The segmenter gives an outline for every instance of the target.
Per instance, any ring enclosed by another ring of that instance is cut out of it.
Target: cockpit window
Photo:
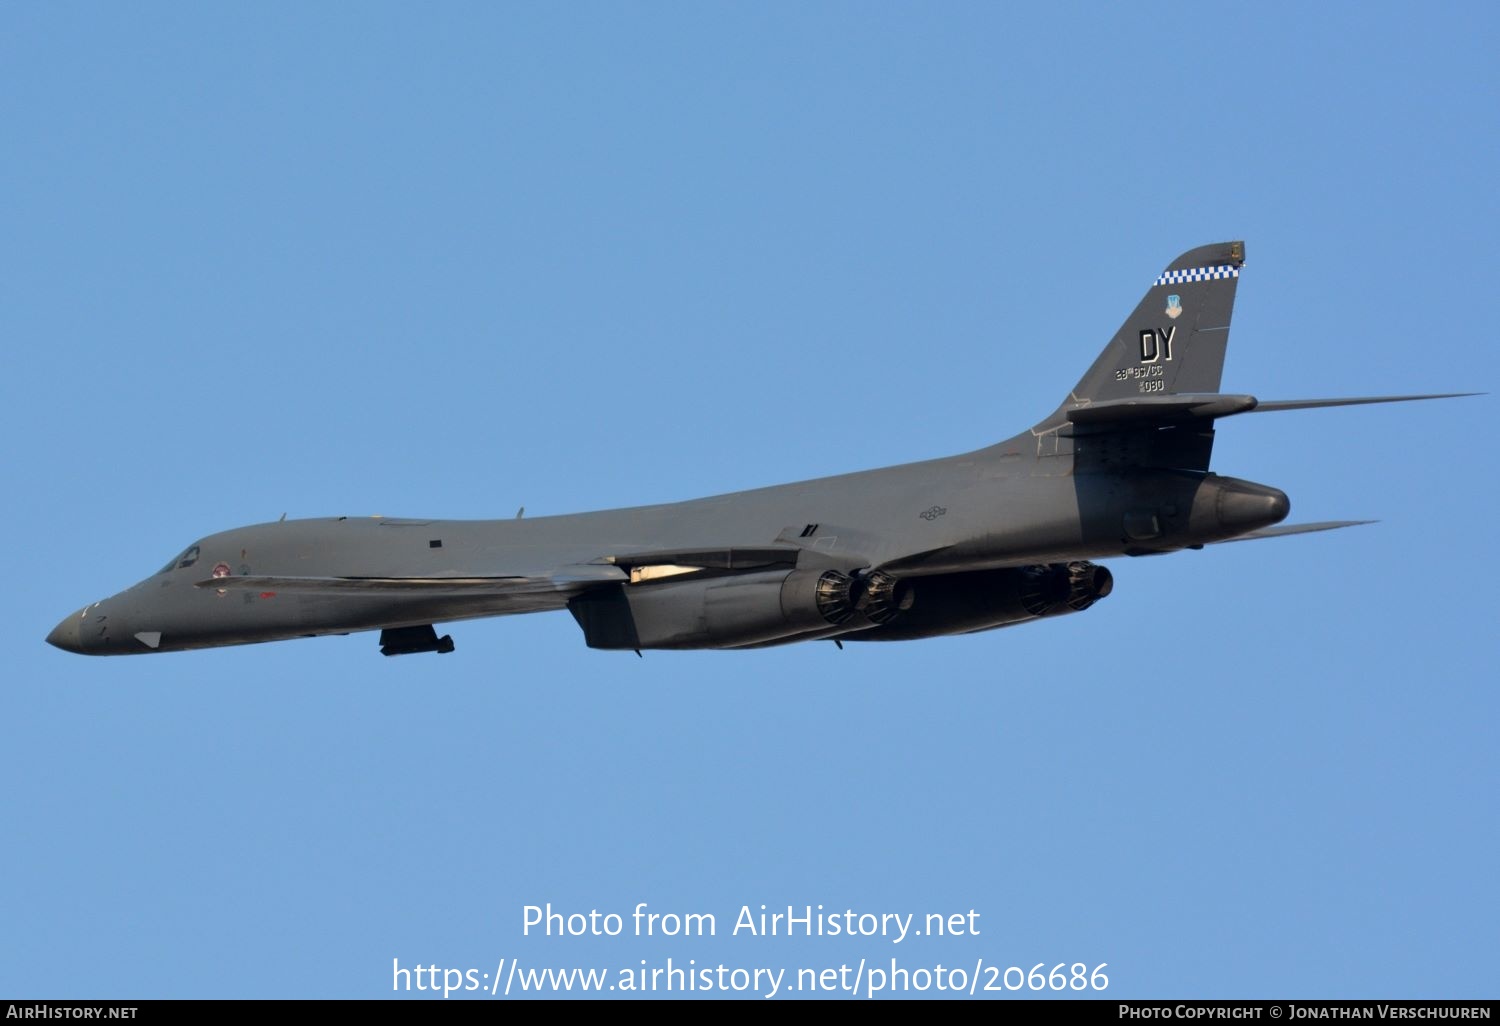
[[[158,574],[164,574],[176,569],[191,567],[197,560],[200,552],[199,546],[194,545],[168,563]]]

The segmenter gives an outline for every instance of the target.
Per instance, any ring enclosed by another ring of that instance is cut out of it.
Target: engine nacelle
[[[1084,610],[1112,591],[1112,576],[1107,568],[1083,560],[1069,563],[911,578],[902,583],[910,589],[908,607],[895,622],[839,635],[841,641],[895,641],[976,632]]]
[[[850,622],[856,615],[854,582],[848,575],[834,570],[781,570],[766,572],[622,586],[577,597],[568,604],[590,647],[604,649],[688,649],[744,647],[825,630]]]

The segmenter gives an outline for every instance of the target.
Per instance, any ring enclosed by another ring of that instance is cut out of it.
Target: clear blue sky
[[[200,5],[8,4],[0,15],[0,325],[8,531],[0,724],[0,995],[384,997],[393,966],[598,966],[783,966],[1109,963],[1109,997],[1495,997],[1497,990],[1496,400],[1267,415],[1223,424],[1215,469],[1285,488],[1296,520],[1378,517],[1375,527],[1114,564],[1115,594],[1085,614],[981,636],[901,644],[635,656],[589,651],[566,613],[455,625],[456,654],[381,659],[372,634],[137,659],[80,659],[42,643],[59,617],[140,579],[204,533],[282,515],[532,516],[683,498],[964,451],[1008,436],[1053,408],[1169,259],[1208,241],[1248,242],[1224,387],[1269,398],[1496,389],[1498,16],[1493,5],[443,4],[203,9]],[[726,937],[741,905],[919,914],[977,910],[980,936],[907,940]],[[699,940],[522,937],[523,905],[627,913],[642,900],[658,911],[715,913],[720,936]]]

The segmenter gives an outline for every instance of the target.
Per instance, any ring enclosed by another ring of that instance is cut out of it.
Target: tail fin
[[[1235,241],[1196,248],[1178,257],[1156,278],[1142,300],[1058,410],[1044,424],[1058,422],[1068,409],[1103,401],[1183,393],[1215,393],[1219,390],[1238,278],[1244,261],[1244,242]]]

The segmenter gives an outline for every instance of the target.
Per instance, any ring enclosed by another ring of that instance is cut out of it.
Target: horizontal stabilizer
[[[1260,401],[1251,409],[1243,412],[1270,412],[1305,409],[1388,403],[1473,396],[1485,393],[1448,393],[1414,395],[1295,400]]]
[[[1251,395],[1210,393],[1204,394],[1183,393],[1130,397],[1085,403],[1064,408],[1066,419],[1080,429],[1118,430],[1129,427],[1211,420],[1248,412],[1265,412],[1463,397],[1483,393],[1465,393],[1321,399],[1263,401]]]
[[[1318,532],[1348,527],[1365,525],[1378,522],[1373,520],[1356,520],[1354,521],[1328,521],[1288,525],[1279,525],[1257,530],[1231,538],[1209,543],[1217,544]]]
[[[1112,426],[1135,422],[1215,419],[1255,409],[1258,401],[1251,395],[1211,394],[1174,394],[1106,400],[1065,409],[1068,422],[1083,426],[1105,425]]]

